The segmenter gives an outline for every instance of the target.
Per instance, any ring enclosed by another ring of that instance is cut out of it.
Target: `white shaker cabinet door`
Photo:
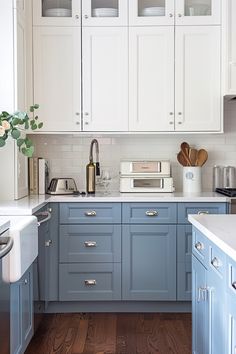
[[[34,27],[34,102],[39,104],[40,108],[37,112],[40,118],[44,123],[42,131],[71,131],[80,130],[80,93],[81,82],[80,78],[81,69],[80,65],[81,61],[80,56],[81,51],[80,46],[80,31],[75,27]]]
[[[176,130],[181,131],[218,131],[222,130],[221,121],[222,100],[221,95],[221,39],[220,27],[216,26],[180,26],[176,28],[176,59],[175,68],[175,116]]]
[[[99,27],[88,27],[83,29],[83,98],[83,131],[128,131],[128,32],[127,28],[111,27],[113,28]]]
[[[226,24],[227,28],[226,49],[226,83],[225,94],[229,94],[234,95],[236,94],[236,1],[234,0],[230,0],[228,1],[227,2],[227,17]]]
[[[129,131],[174,131],[174,28],[170,26],[163,27],[159,27],[138,27],[130,28],[129,49]]]

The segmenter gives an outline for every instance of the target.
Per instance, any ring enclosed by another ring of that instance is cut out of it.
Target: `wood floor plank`
[[[191,354],[191,314],[132,314],[98,314],[59,314],[45,315],[44,319],[37,332],[31,342],[25,354]]]

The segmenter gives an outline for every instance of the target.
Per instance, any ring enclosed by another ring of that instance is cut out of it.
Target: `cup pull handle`
[[[200,215],[205,215],[209,214],[209,211],[205,210],[206,211],[202,210],[199,210],[197,214]]]
[[[88,279],[84,281],[85,285],[88,286],[92,286],[96,285],[96,280],[94,279]]]
[[[93,211],[87,211],[85,212],[85,216],[92,216],[90,217],[96,216],[96,211],[92,210]]]
[[[98,244],[94,241],[85,241],[84,244],[85,247],[96,247],[97,245]]]
[[[150,216],[150,217],[154,216],[158,216],[158,212],[155,210],[148,210],[145,212],[146,216]]]

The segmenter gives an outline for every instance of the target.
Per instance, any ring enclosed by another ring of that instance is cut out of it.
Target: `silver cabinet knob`
[[[89,125],[89,122],[85,122],[85,125]]]
[[[172,125],[175,123],[172,121],[170,121],[169,124]]]
[[[169,112],[169,115],[172,115],[170,116],[174,115],[174,112]]]
[[[150,216],[150,217],[154,216],[158,216],[158,212],[155,210],[149,210],[145,212],[146,216]]]
[[[181,125],[183,123],[179,121],[178,124]]]
[[[90,211],[87,211],[84,213],[86,217],[87,216],[92,217],[96,216],[96,211],[94,210]]]
[[[52,240],[49,240],[45,241],[45,247],[50,247],[52,243]]]
[[[84,281],[85,285],[88,286],[92,286],[96,285],[96,280],[94,279],[88,279]]]
[[[219,260],[215,257],[214,257],[211,262],[211,263],[216,269],[220,268],[221,264],[220,260]]]
[[[198,242],[195,244],[195,248],[199,251],[204,249],[204,245],[200,242]]]
[[[75,16],[76,19],[79,19],[80,17],[77,13]]]
[[[75,116],[80,116],[80,113],[78,112],[74,113],[77,115]]]
[[[232,284],[232,286],[236,291],[236,282],[235,280]]]
[[[87,112],[84,113],[85,116],[89,116],[89,113]]]
[[[76,125],[80,125],[80,122],[78,121],[77,120]]]
[[[28,279],[24,279],[24,284],[27,285],[28,283]]]
[[[181,15],[179,12],[178,17],[182,17],[182,13]]]
[[[181,117],[182,113],[183,112],[178,112],[178,116],[179,114]]]
[[[170,12],[169,17],[171,17],[172,19],[173,15],[172,12],[171,14]]]
[[[85,241],[84,244],[85,247],[97,247],[97,243],[94,241]]]
[[[85,16],[84,14],[84,18],[87,19],[90,17],[86,14]]]
[[[49,208],[47,209],[49,213],[52,213],[52,208]]]

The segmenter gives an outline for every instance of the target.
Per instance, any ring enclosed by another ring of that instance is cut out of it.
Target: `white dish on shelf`
[[[165,7],[149,7],[142,9],[140,12],[141,15],[144,16],[164,16],[165,14]]]
[[[48,17],[71,17],[72,15],[72,11],[71,9],[57,8],[49,8],[51,9],[47,9],[43,12],[43,16]]]
[[[118,15],[118,9],[114,8],[94,8],[96,9],[92,9],[92,16],[95,17],[117,17]]]

